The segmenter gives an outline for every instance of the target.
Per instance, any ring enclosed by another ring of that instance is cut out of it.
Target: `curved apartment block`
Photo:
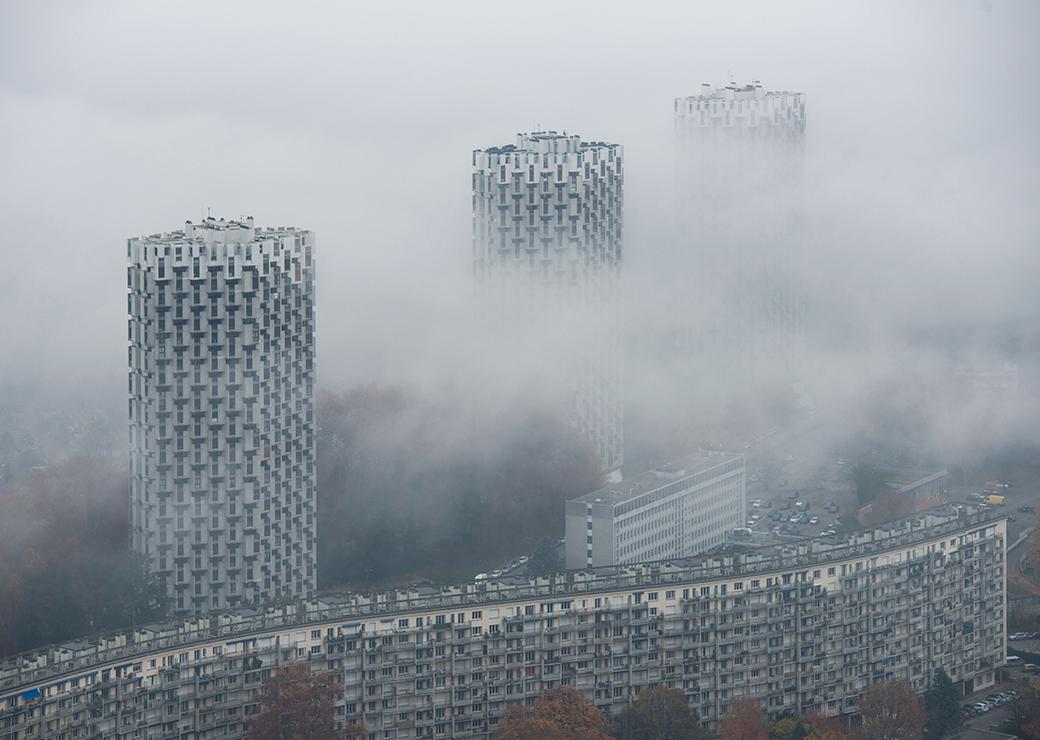
[[[336,708],[337,721],[363,723],[372,738],[456,737],[489,738],[509,703],[532,703],[543,690],[560,685],[575,687],[607,713],[617,712],[644,687],[662,685],[681,689],[710,728],[736,699],[756,697],[771,715],[817,711],[832,715],[853,714],[858,697],[876,680],[903,679],[922,692],[932,671],[941,666],[966,693],[988,686],[1005,660],[1006,519],[944,508],[845,536],[806,541],[782,547],[725,550],[688,559],[573,571],[542,578],[517,578],[451,587],[320,598],[265,612],[238,610],[71,643],[14,657],[0,666],[0,738],[187,738],[244,737],[246,719],[257,710],[260,684],[277,666],[301,662],[336,675],[344,686]]]

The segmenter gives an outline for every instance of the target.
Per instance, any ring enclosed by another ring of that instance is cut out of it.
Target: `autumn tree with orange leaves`
[[[531,740],[535,738],[542,740],[611,740],[608,720],[599,709],[588,703],[582,692],[569,688],[556,688],[545,692],[531,708],[513,705],[508,708],[494,735],[495,740]]]
[[[312,674],[307,664],[293,664],[271,674],[263,683],[261,694],[261,712],[249,722],[248,739],[253,740],[337,740],[344,736],[336,731],[334,718],[335,702],[338,686],[330,673]],[[362,737],[363,728],[351,728],[354,737]]]
[[[722,717],[720,723],[720,735],[727,740],[768,740],[769,735],[764,712],[759,702],[753,699],[742,699],[731,703],[728,710]]]

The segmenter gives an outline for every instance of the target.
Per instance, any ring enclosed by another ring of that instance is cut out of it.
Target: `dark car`
[[[1031,513],[1035,512],[1035,506],[1020,506],[1018,510],[1021,513]]]

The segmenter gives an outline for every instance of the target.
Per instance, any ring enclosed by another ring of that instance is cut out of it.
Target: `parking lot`
[[[747,459],[747,526],[759,536],[771,534],[781,538],[818,536],[831,531],[839,532],[854,526],[855,496],[846,462],[831,453],[831,437],[826,428],[807,415],[789,429],[764,435],[747,443],[744,451]]]

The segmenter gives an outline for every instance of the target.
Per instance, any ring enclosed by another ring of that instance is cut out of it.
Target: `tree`
[[[920,701],[909,685],[902,681],[886,681],[875,685],[861,697],[858,709],[862,718],[861,735],[864,739],[875,740],[919,740],[923,734],[925,722],[925,713]]]
[[[335,727],[334,714],[337,685],[330,673],[312,674],[308,665],[300,663],[288,666],[273,673],[264,681],[261,692],[261,712],[248,723],[248,737],[252,740],[335,740],[338,736]]]
[[[768,731],[763,710],[759,702],[753,699],[742,699],[730,704],[727,712],[722,716],[720,724],[720,735],[728,740],[768,740]]]
[[[837,717],[831,717],[818,713],[810,713],[803,721],[810,732],[805,736],[806,740],[847,740],[842,720]]]
[[[1020,735],[1027,740],[1040,740],[1040,682],[1034,681],[1019,689],[1017,698],[1011,704],[1011,711],[1016,733]]]
[[[127,546],[130,530],[126,471],[107,460],[77,457],[44,468],[26,471],[0,484],[0,603],[0,654],[7,654],[85,634],[117,629],[164,618],[167,600],[161,583],[148,575],[143,558],[133,555]]]
[[[702,729],[697,712],[691,708],[681,690],[657,687],[641,690],[635,701],[627,706],[616,723],[614,736],[621,740],[701,740],[707,737],[707,733]]]
[[[344,727],[342,731],[342,740],[367,740],[368,734],[367,730],[360,725],[352,723]]]
[[[527,566],[527,573],[534,575],[544,575],[558,572],[564,569],[564,563],[561,554],[561,548],[556,540],[544,538],[537,543]]]
[[[610,740],[608,719],[594,706],[589,704],[582,693],[573,689],[560,687],[546,691],[530,709],[515,705],[509,706],[495,733],[495,740],[530,740],[535,737],[541,740]]]
[[[770,723],[768,728],[769,740],[799,740],[805,736],[805,733],[801,721],[792,717],[786,717]]]
[[[850,478],[856,489],[857,500],[860,505],[865,505],[871,502],[885,490],[884,478],[875,462],[860,462],[850,467]]]
[[[924,705],[926,713],[926,724],[924,736],[925,740],[941,740],[945,733],[957,728],[962,722],[963,718],[960,711],[960,705],[958,692],[951,679],[942,668],[937,668],[933,674],[930,686],[924,696]]]

